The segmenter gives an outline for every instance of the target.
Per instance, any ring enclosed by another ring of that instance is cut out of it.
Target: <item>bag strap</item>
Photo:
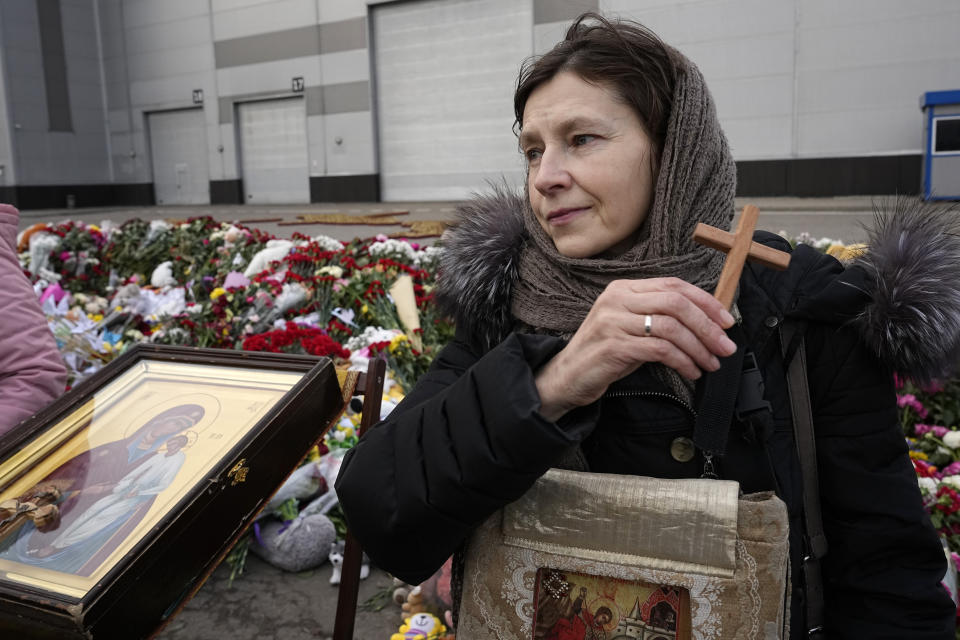
[[[735,324],[725,332],[738,346],[735,353],[727,357],[720,358],[720,368],[703,376],[703,384],[698,386],[698,410],[695,420],[693,435],[694,444],[703,454],[705,460],[703,477],[717,478],[713,461],[714,456],[722,457],[725,452],[741,379],[746,342],[740,324]]]
[[[792,412],[794,436],[802,479],[804,521],[805,525],[803,566],[805,585],[805,601],[807,634],[809,638],[824,638],[824,599],[820,559],[826,554],[828,547],[822,523],[814,430],[807,375],[805,348],[802,332],[797,323],[787,322],[780,330],[781,344],[784,358],[790,355],[787,367],[787,380]]]

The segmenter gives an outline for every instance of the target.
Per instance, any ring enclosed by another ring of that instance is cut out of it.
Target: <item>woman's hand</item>
[[[719,369],[718,356],[730,356],[737,348],[723,330],[733,325],[734,319],[710,293],[677,278],[612,281],[596,300],[586,318],[567,346],[540,369],[534,378],[541,400],[541,415],[554,421],[573,408],[586,405],[600,398],[610,384],[624,377],[646,362],[660,362],[689,379],[698,379],[703,372]],[[647,315],[652,316],[651,331],[647,336],[645,325]]]

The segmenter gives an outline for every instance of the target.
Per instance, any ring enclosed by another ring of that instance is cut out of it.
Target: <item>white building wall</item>
[[[194,107],[193,90],[202,90],[204,119],[207,124],[208,166],[210,178],[215,179],[223,172],[217,147],[219,136],[211,27],[208,3],[200,0],[166,0],[161,3],[150,0],[98,0],[100,4],[101,30],[107,91],[114,176],[117,183],[149,183],[153,181],[146,113]]]
[[[953,0],[931,0],[920,3],[882,0],[600,0],[600,8],[608,14],[636,20],[646,25],[693,60],[703,72],[715,98],[721,121],[737,160],[918,153],[921,145],[921,118],[917,103],[922,92],[960,87],[960,4]]]
[[[805,0],[799,4],[799,43],[797,63],[798,89],[798,156],[862,155],[880,153],[919,152],[922,146],[921,123],[918,101],[923,92],[960,88],[960,4],[954,0],[930,0],[911,2],[861,0],[853,1]]]
[[[343,2],[328,0],[278,0],[259,2],[243,0],[218,0],[212,3],[217,53],[217,78],[221,99],[221,126],[229,119],[230,106],[246,101],[291,95],[292,78],[303,77],[306,102],[309,174],[313,178],[376,173],[370,91],[370,61],[367,43],[366,5],[363,1]],[[295,51],[303,55],[270,59],[279,50]],[[224,178],[241,177],[236,172],[227,167]]]

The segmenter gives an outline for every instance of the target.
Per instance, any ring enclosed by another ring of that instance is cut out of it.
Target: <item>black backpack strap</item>
[[[828,547],[822,522],[814,429],[807,374],[806,358],[802,327],[795,323],[788,322],[781,326],[781,344],[787,367],[787,380],[792,412],[794,436],[802,479],[805,533],[803,537],[805,545],[803,563],[807,635],[813,639],[825,638],[824,625],[824,598],[820,559],[826,555]]]
[[[702,451],[705,461],[703,477],[717,477],[714,468],[713,457],[722,457],[725,452],[731,423],[739,390],[745,350],[745,340],[742,329],[739,324],[735,324],[725,332],[738,346],[737,351],[730,356],[719,358],[721,366],[718,370],[706,373],[698,390],[697,413],[694,426],[693,439],[697,448]]]

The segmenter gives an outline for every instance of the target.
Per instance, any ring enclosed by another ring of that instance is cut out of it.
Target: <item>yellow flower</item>
[[[103,320],[103,315],[98,313],[99,314],[89,314],[88,312],[87,316],[89,319],[95,322],[99,322]]]
[[[912,451],[912,449],[909,453],[909,457],[912,459],[917,459],[927,461],[928,457],[926,453],[919,451]]]
[[[221,287],[216,287],[210,294],[210,300],[214,300],[220,296],[225,294],[227,292]]]
[[[408,341],[407,335],[400,334],[392,338],[388,348],[390,353],[394,353],[397,349],[403,342]]]
[[[361,308],[361,313],[366,314],[369,312],[369,308],[367,304],[363,304]]]
[[[90,225],[88,225],[88,229],[92,231],[100,231],[100,229],[98,225],[92,224]]]
[[[834,244],[827,249],[827,253],[842,262],[846,262],[857,258],[866,253],[868,247],[864,244],[853,244],[845,246],[841,244]]]
[[[341,429],[344,433],[347,438],[352,437],[354,434],[354,429],[350,427],[346,427]]]

